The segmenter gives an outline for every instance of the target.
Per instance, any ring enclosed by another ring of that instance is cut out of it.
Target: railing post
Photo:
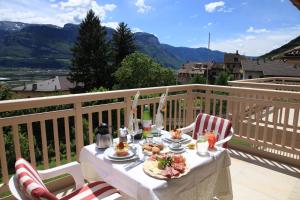
[[[81,102],[76,102],[75,105],[75,131],[76,149],[76,157],[78,161],[79,159],[79,155],[81,150],[84,145],[83,138],[83,130],[81,106]]]
[[[210,114],[210,102],[211,90],[206,90],[205,95],[206,96],[205,99],[205,113]]]
[[[194,100],[194,96],[192,90],[193,89],[188,89],[187,92],[187,106],[186,113],[187,111],[186,116],[186,125],[188,125],[194,122],[193,115]]]

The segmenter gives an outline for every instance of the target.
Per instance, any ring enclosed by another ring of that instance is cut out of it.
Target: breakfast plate
[[[180,139],[173,139],[171,135],[168,133],[166,135],[165,133],[162,137],[163,140],[167,142],[178,142],[185,143],[191,141],[192,138],[190,138],[192,137],[186,134],[182,134]]]
[[[125,161],[129,161],[134,160],[138,158],[138,155],[133,152],[129,150],[128,153],[128,155],[124,156],[117,156],[115,153],[115,149],[112,147],[109,148],[104,151],[104,158],[111,161],[121,162]]]
[[[170,163],[163,167],[161,167],[162,158],[156,159],[152,157],[145,161],[143,167],[144,172],[148,175],[154,178],[159,179],[163,179],[165,180],[170,179],[179,178],[187,174],[190,170],[190,168],[186,162],[185,158],[181,155],[167,155],[166,159],[170,158],[171,159]]]

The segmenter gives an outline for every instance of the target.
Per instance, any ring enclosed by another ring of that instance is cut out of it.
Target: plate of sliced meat
[[[152,177],[159,179],[166,179],[179,178],[187,174],[190,170],[189,166],[187,165],[186,160],[183,155],[176,155],[168,153],[169,154],[153,155],[150,158],[144,162],[144,164],[143,168],[145,173]]]

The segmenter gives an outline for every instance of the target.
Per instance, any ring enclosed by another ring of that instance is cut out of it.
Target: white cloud
[[[113,4],[111,4],[99,5],[96,0],[69,0],[65,2],[60,2],[56,4],[52,4],[52,7],[62,9],[60,10],[64,11],[63,13],[56,15],[63,21],[77,23],[78,23],[85,17],[88,10],[92,9],[99,18],[103,20],[106,16],[106,12],[111,11],[113,11],[117,6]]]
[[[47,1],[33,0],[28,1],[24,0],[4,1],[0,1],[0,20],[19,21],[29,23],[52,24],[62,26],[67,23],[80,23],[82,19],[86,16],[86,14],[89,9],[93,9],[96,15],[100,17],[101,20],[105,20],[108,12],[113,11],[117,6],[113,4],[107,4],[101,5],[95,0],[73,0],[57,1],[51,0]]]
[[[150,10],[151,10],[152,7],[150,5],[146,5],[145,2],[145,0],[136,0],[135,5],[138,9],[137,12],[142,13],[144,13]]]
[[[137,27],[133,28],[132,31],[133,33],[140,32],[145,32],[143,30]]]
[[[223,8],[225,5],[224,1],[219,1],[217,2],[212,2],[205,5],[205,8],[206,12],[212,13],[213,12],[218,8]]]
[[[214,23],[210,22],[206,25],[209,26],[210,26]]]
[[[246,32],[253,33],[263,33],[270,32],[268,30],[264,28],[260,29],[255,29],[254,27],[250,26],[246,31]]]
[[[116,30],[119,24],[119,22],[106,22],[102,23],[102,25],[108,27],[112,28]]]
[[[300,25],[296,26],[275,29],[256,35],[242,34],[234,38],[230,38],[222,40],[213,40],[211,44],[212,49],[215,49],[227,52],[235,52],[237,49],[240,52],[244,53],[249,56],[259,56],[268,52],[285,44],[299,35],[300,29]]]

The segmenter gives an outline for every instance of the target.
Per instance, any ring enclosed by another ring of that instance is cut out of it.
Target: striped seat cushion
[[[196,139],[198,138],[198,135],[202,135],[205,134],[205,131],[213,131],[217,133],[217,139],[218,141],[223,139],[227,137],[230,133],[231,127],[232,127],[232,123],[229,120],[218,117],[212,115],[204,114],[206,113],[201,113],[197,116],[196,120],[195,125],[193,132],[193,138]],[[227,146],[226,142],[223,146],[223,147],[227,147]]]
[[[42,181],[37,171],[32,167],[30,163],[28,163],[25,159],[21,158],[18,158],[15,164],[16,173],[16,177],[19,183],[20,189],[29,199],[39,200],[40,199],[57,200],[57,198],[51,193],[48,190]]]
[[[60,199],[62,200],[87,200],[102,199],[109,196],[119,192],[115,189],[115,188],[107,184],[106,182],[98,181],[99,182],[94,182],[86,185],[80,189],[75,191],[72,193],[64,197]]]

